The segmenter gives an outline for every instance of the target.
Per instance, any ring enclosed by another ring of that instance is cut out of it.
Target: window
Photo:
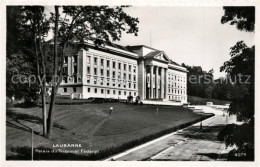
[[[94,68],[94,75],[97,75],[97,68]]]
[[[136,92],[134,92],[134,96],[136,96]]]
[[[136,66],[133,66],[133,72],[136,73]]]
[[[107,85],[108,87],[110,82],[108,78],[107,83]]]
[[[131,96],[131,92],[129,92],[129,96]]]
[[[97,57],[94,57],[94,65],[97,65]]]
[[[116,65],[116,61],[115,63],[114,61],[112,67],[113,65],[113,69],[115,69]]]
[[[102,67],[104,64],[104,59],[103,60],[102,58],[100,63]]]
[[[100,85],[103,85],[103,79],[100,80]]]
[[[122,84],[118,83],[118,87],[121,87],[121,85]]]
[[[103,94],[104,93],[104,89],[101,89],[101,94]]]
[[[125,80],[126,78],[126,74],[124,73],[123,79]]]
[[[65,56],[64,61],[64,63],[68,63],[68,58],[69,57]]]
[[[77,76],[76,75],[72,76],[74,77],[74,83],[77,83]]]
[[[115,71],[113,71],[113,76],[111,77],[115,78]]]
[[[108,59],[107,61],[107,67],[111,66],[110,65],[110,61]]]
[[[63,92],[66,93],[67,92],[67,88],[63,88]]]
[[[134,89],[136,89],[136,84],[134,84]]]
[[[88,92],[92,91],[90,90],[92,89],[88,88]]]
[[[77,66],[75,64],[74,68],[74,72],[76,75],[77,71]]]
[[[129,65],[129,72],[131,72],[131,65]]]
[[[88,65],[87,70],[87,74],[90,74],[90,67]]]
[[[116,91],[114,89],[113,92],[114,96],[116,93]]]
[[[90,83],[90,78],[88,76],[87,81],[87,83]]]
[[[95,87],[94,92],[97,93],[97,88],[96,89]]]
[[[118,63],[118,68],[120,71],[121,67],[121,63]]]
[[[129,79],[131,82],[131,74],[129,74]]]
[[[64,83],[68,83],[68,77],[64,77]]]
[[[111,71],[107,70],[107,77],[110,77],[110,72]]]
[[[103,69],[100,70],[101,76],[103,76],[104,75],[103,70]]]
[[[126,71],[126,64],[124,64],[124,71]]]
[[[113,80],[113,86],[115,86],[115,80]]]
[[[73,87],[73,92],[76,92],[76,87]]]
[[[94,78],[94,84],[97,84],[97,78]]]
[[[77,55],[73,56],[74,59],[74,63],[77,63]]]
[[[68,68],[69,67],[63,67],[63,71],[66,75],[67,74]]]
[[[121,73],[119,71],[118,73],[118,79],[122,78],[121,77]]]
[[[124,95],[126,95],[126,91],[124,91]]]
[[[87,64],[90,64],[91,57],[89,56],[87,56]]]
[[[110,90],[107,90],[107,94],[110,94]]]
[[[136,75],[134,75],[133,80],[136,81]]]
[[[118,91],[118,94],[121,95],[121,91]]]

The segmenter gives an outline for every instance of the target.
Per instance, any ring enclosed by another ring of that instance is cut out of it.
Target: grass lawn
[[[206,102],[213,102],[214,105],[223,105],[232,103],[230,101],[220,100],[216,99],[204,98],[193,96],[188,96],[188,102],[192,103],[190,104],[194,104],[194,103],[198,105],[206,105]]]
[[[156,111],[156,107],[148,105],[139,106],[135,105],[129,105],[122,103],[104,103],[100,104],[70,105],[56,105],[54,116],[54,125],[52,138],[50,139],[43,138],[40,134],[42,134],[41,117],[41,108],[11,108],[7,110],[6,131],[6,141],[7,159],[30,159],[31,141],[31,132],[29,128],[32,127],[39,133],[35,135],[34,148],[55,149],[52,144],[70,144],[74,143],[81,144],[83,149],[88,150],[88,149],[101,151],[107,149],[117,147],[130,142],[159,132],[163,130],[179,126],[186,123],[194,121],[202,117],[188,109],[182,107],[164,106],[158,106],[158,114]],[[56,154],[51,157],[47,157],[46,159],[66,159],[66,156],[62,155],[59,158]],[[114,109],[113,113],[109,115],[109,109],[112,105]],[[39,154],[37,159],[45,159],[43,154]],[[81,156],[85,156],[86,154],[79,153]],[[37,123],[41,127],[37,128]],[[78,148],[70,148],[70,150],[76,149]],[[72,154],[69,158],[73,159]]]

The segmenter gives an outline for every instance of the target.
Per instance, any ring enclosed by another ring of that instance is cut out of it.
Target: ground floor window
[[[95,93],[97,93],[97,88],[95,88]]]
[[[73,87],[73,92],[76,92],[76,87]]]
[[[103,94],[104,90],[102,88],[101,90],[101,94]]]
[[[91,91],[89,87],[88,90],[89,93]]]
[[[63,88],[63,92],[67,93],[65,92],[67,92],[67,88]]]
[[[113,92],[114,96],[116,93],[116,91],[114,89]]]
[[[121,95],[121,91],[118,91],[118,94]]]
[[[110,94],[110,90],[107,90],[107,94]]]

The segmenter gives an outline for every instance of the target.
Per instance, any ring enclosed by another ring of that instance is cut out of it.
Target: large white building
[[[187,69],[174,62],[162,51],[142,45],[125,47],[114,44],[96,47],[90,43],[86,43],[81,47],[75,47],[71,52],[67,52],[64,62],[64,78],[58,91],[58,94],[62,96],[71,96],[74,98],[87,98],[94,97],[127,99],[127,96],[139,97],[143,100],[153,99],[172,100],[187,102]]]

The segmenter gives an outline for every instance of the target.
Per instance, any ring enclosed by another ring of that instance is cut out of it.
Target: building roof
[[[144,56],[146,58],[153,58],[159,54],[164,52],[160,51],[154,51],[152,52],[151,52]]]

